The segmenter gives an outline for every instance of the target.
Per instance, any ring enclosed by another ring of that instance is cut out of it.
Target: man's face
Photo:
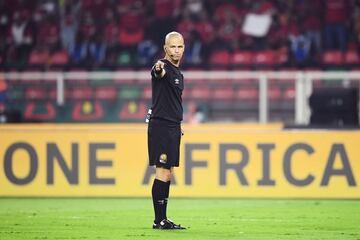
[[[184,41],[182,37],[177,35],[170,37],[165,44],[164,48],[165,50],[166,55],[175,63],[179,62],[183,55],[184,51]]]

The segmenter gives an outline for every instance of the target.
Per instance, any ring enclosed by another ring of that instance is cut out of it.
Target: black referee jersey
[[[182,96],[182,92],[184,88],[184,81],[183,76],[178,67],[174,65],[169,61],[165,59],[160,60],[165,63],[164,68],[166,72],[162,78],[156,78],[154,70],[153,68],[151,72],[152,78],[152,111],[151,118],[158,119],[162,119],[170,121],[175,123],[179,123],[182,121],[183,117]]]
[[[180,124],[183,118],[182,97],[182,92],[184,88],[183,76],[180,71],[179,68],[170,63],[168,60],[162,59],[166,73],[162,78],[155,78],[154,68],[151,72],[152,78],[152,111],[148,127],[148,144],[149,164],[150,166],[154,165],[168,169],[179,166],[179,152],[181,137],[181,128]]]

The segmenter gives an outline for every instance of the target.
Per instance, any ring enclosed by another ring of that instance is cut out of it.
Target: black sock
[[[166,219],[167,217],[167,206],[169,195],[169,193],[171,181],[166,182],[167,186],[166,187],[166,191],[165,198],[166,196],[165,200],[164,209]]]
[[[166,203],[165,205],[166,199],[166,193],[168,186],[167,188],[168,183],[157,179],[155,179],[153,183],[152,190],[152,194],[153,204],[155,215],[155,223],[159,223],[161,221],[166,218]]]

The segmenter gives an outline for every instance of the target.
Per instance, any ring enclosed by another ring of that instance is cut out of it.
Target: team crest
[[[180,82],[180,80],[176,78],[175,80],[174,80],[176,85],[178,85]]]
[[[167,161],[167,155],[164,153],[161,154],[159,159],[160,163],[164,163],[164,165]]]

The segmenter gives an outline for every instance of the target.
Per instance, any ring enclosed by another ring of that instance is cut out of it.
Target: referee
[[[169,194],[170,182],[173,172],[173,168],[179,166],[179,153],[181,134],[182,136],[181,122],[183,118],[182,97],[182,92],[184,88],[183,76],[179,69],[179,64],[185,49],[183,36],[177,32],[171,32],[166,35],[164,47],[165,55],[164,59],[158,60],[154,65],[151,71],[152,81],[152,107],[149,111],[148,120],[149,120],[148,129],[148,143],[149,165],[156,166],[156,173],[152,188],[152,195],[155,218],[153,225],[153,229],[170,229],[168,230],[187,229],[179,225],[168,219],[166,213]]]

